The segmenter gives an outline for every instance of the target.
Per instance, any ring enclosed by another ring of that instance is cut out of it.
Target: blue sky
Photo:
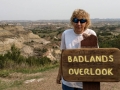
[[[60,20],[69,19],[71,16],[72,12],[76,9],[80,8],[85,10],[89,13],[91,18],[120,18],[120,0],[0,0],[0,20],[49,20],[56,19]]]

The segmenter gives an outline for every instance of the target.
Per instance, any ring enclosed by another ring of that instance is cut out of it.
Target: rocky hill
[[[42,38],[41,38],[37,35],[32,33],[32,31],[26,30],[21,26],[9,25],[0,25],[0,54],[4,54],[5,53],[9,50],[10,50],[12,45],[15,44],[16,47],[20,49],[22,55],[27,56],[39,56],[43,55],[41,56],[46,56],[52,60],[56,60],[57,57],[59,57],[60,51],[58,50],[53,50],[51,47],[47,48],[46,52],[41,52],[44,48],[45,47],[49,45],[50,43],[51,45],[51,41],[48,41]],[[54,52],[54,56],[53,54]],[[59,55],[56,55],[57,54]]]

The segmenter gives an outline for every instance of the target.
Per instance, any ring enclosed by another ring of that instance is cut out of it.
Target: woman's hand
[[[83,33],[83,37],[84,39],[90,36],[90,34]]]
[[[57,84],[61,84],[61,77],[62,76],[58,75],[56,81]]]

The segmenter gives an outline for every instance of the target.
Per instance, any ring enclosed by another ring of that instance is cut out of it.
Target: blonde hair
[[[90,16],[85,10],[81,9],[75,9],[73,12],[72,17],[71,15],[70,22],[73,27],[73,20],[72,22],[73,18],[86,19],[87,20],[85,28],[86,29],[91,25]]]

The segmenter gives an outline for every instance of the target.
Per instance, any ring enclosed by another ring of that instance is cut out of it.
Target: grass
[[[51,64],[52,65],[47,65],[43,67],[34,67],[21,69],[9,70],[1,70],[0,73],[0,78],[1,76],[0,81],[0,90],[3,90],[14,87],[18,87],[24,83],[24,81],[32,79],[36,79],[44,77],[39,74],[42,72],[47,71],[52,69],[58,67],[58,63],[53,65]]]
[[[27,68],[15,70],[15,72],[20,72],[21,73],[28,74],[40,72],[45,72],[43,71],[49,70],[53,68],[58,67],[58,63],[53,65],[52,64],[43,66],[44,67],[37,67]]]

